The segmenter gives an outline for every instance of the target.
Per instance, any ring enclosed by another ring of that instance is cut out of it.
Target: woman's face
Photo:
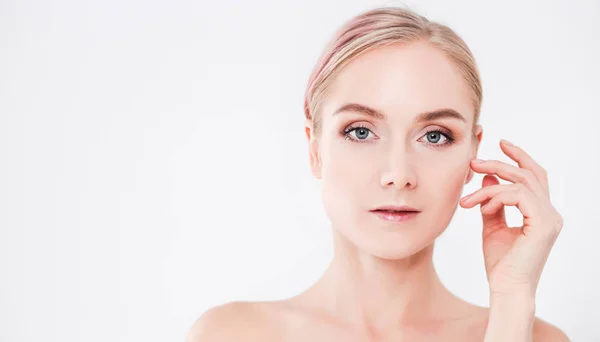
[[[313,175],[321,179],[322,195],[326,212],[337,232],[361,249],[386,259],[397,259],[409,256],[429,245],[445,230],[455,212],[464,186],[473,177],[468,164],[475,157],[481,136],[481,127],[477,125],[477,139],[471,139],[474,116],[474,109],[469,94],[470,90],[457,69],[442,52],[426,43],[396,44],[376,48],[357,57],[340,72],[331,87],[321,108],[322,132],[310,145]],[[410,206],[421,211],[411,219],[403,222],[389,222],[370,211],[382,206]],[[455,111],[454,115],[447,112],[429,117],[425,114],[443,109]],[[312,129],[312,123],[308,120],[307,127]]]

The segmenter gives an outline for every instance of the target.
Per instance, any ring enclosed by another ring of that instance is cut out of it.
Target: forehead
[[[374,107],[390,116],[400,112],[404,115],[417,115],[422,112],[444,108],[450,108],[457,111],[472,122],[474,109],[470,96],[470,89],[457,68],[440,50],[424,42],[406,44],[398,43],[374,48],[358,56],[342,69],[333,82],[326,100],[325,108],[332,110],[345,103],[352,102]]]

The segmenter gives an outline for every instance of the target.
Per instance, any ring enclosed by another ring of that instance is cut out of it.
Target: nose
[[[398,189],[409,189],[414,188],[417,184],[417,175],[411,163],[411,159],[410,155],[407,151],[393,148],[387,159],[381,175],[381,185],[384,187],[388,187],[393,186]]]

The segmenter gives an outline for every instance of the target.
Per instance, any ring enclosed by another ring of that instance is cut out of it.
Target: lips
[[[419,210],[411,207],[405,206],[384,206],[370,211],[381,219],[387,222],[403,222],[411,219],[418,215]]]
[[[408,206],[383,206],[373,210],[371,211],[378,212],[383,212],[398,213],[407,212],[405,213],[415,212],[419,212],[419,210]]]

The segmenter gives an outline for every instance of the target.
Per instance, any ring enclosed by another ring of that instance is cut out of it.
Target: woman
[[[493,160],[475,161],[482,136],[482,127],[478,123],[483,90],[474,58],[465,43],[449,28],[432,22],[410,10],[398,8],[380,8],[363,13],[345,24],[328,46],[310,78],[305,100],[306,132],[312,174],[321,181],[323,202],[333,228],[334,256],[328,269],[314,285],[299,295],[282,301],[229,303],[207,310],[189,332],[188,341],[516,341],[568,341],[566,335],[556,327],[535,317],[535,294],[539,278],[549,252],[562,227],[562,219],[550,203],[546,173],[524,150],[505,141],[499,147],[519,166]],[[455,296],[444,287],[434,269],[432,258],[435,239],[447,228],[459,203],[464,209],[480,205],[483,225],[483,248],[490,293],[490,308],[475,306]],[[524,216],[523,227],[508,229],[503,206],[516,206]],[[472,179],[474,172],[484,174],[482,189],[460,199],[464,184]],[[498,178],[510,181],[501,185]]]

